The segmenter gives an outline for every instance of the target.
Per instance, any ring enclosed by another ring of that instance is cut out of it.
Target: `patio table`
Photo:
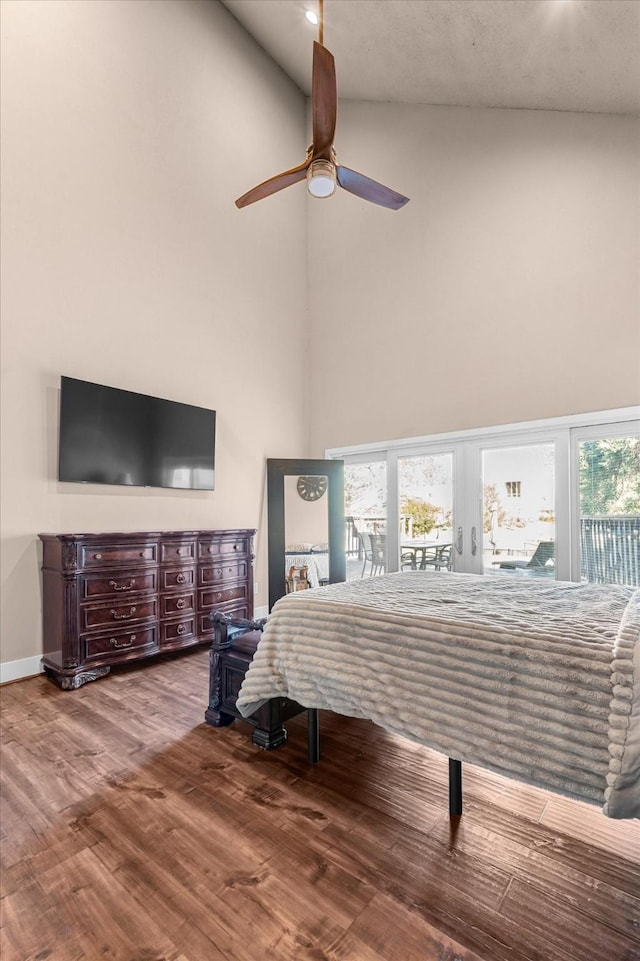
[[[412,570],[424,570],[429,567],[449,569],[450,563],[450,551],[452,546],[452,542],[442,542],[438,540],[416,540],[401,543],[401,551],[402,567],[408,559]]]

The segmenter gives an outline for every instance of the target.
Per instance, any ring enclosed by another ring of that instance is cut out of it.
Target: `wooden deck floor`
[[[63,692],[42,676],[2,687],[2,959],[12,961],[282,961],[640,961],[640,822],[611,821],[595,809],[465,766],[465,812],[456,825],[447,816],[447,759],[362,721],[321,715],[323,761],[316,767],[307,765],[305,719],[289,722],[289,744],[269,754],[252,747],[247,724],[216,730],[202,723],[207,697],[207,652],[202,650],[119,671],[76,692]]]

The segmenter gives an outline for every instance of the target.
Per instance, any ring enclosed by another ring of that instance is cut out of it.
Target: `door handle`
[[[463,530],[462,526],[459,526],[457,531],[456,548],[457,552],[461,555],[463,552]]]
[[[477,539],[476,528],[474,525],[471,530],[471,552],[474,557],[477,552]]]

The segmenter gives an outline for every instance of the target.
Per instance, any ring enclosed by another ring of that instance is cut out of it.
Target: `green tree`
[[[579,479],[580,485],[581,511],[583,516],[615,514],[640,514],[640,438],[613,438],[611,439],[587,441],[580,445]]]
[[[409,498],[403,501],[402,509],[402,513],[410,516],[413,522],[412,529],[414,536],[418,536],[428,534],[437,524],[438,518],[441,512],[437,506],[418,498]]]

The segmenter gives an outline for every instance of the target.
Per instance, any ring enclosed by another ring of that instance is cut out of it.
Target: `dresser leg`
[[[74,674],[66,675],[45,666],[44,671],[46,675],[54,680],[64,690],[75,690],[87,683],[98,679],[105,676],[110,673],[110,666],[97,667],[92,669],[84,669]]]

